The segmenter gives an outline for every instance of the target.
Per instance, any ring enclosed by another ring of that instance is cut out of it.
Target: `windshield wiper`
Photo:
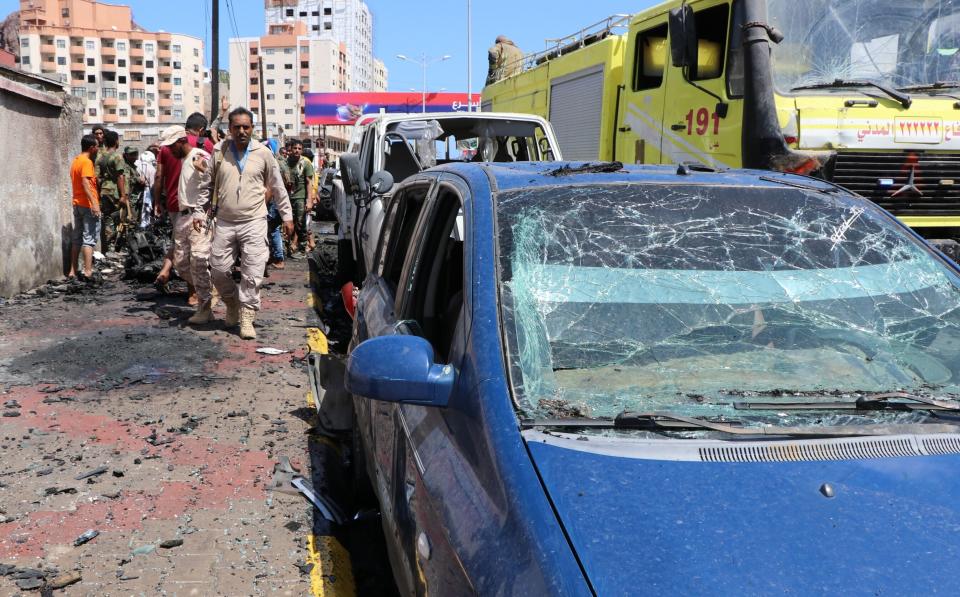
[[[818,401],[772,402],[734,402],[734,408],[738,410],[780,410],[784,411],[795,410],[836,410],[869,411],[894,410],[903,411],[960,411],[960,403],[947,401],[903,392],[892,392],[888,393],[868,394],[858,398],[854,401],[834,401],[830,402]],[[907,402],[890,401],[896,397]]]
[[[699,418],[661,413],[638,413],[625,411],[612,420],[608,419],[575,418],[565,419],[527,419],[520,421],[523,428],[539,427],[577,429],[611,429],[655,431],[709,430],[739,436],[788,436],[813,438],[822,437],[841,437],[925,433],[956,433],[957,425],[917,424],[833,426],[792,427],[768,425],[744,427],[737,423],[720,423]]]
[[[871,87],[880,90],[899,103],[905,108],[909,108],[912,104],[912,99],[909,95],[891,87],[882,84],[867,80],[852,80],[836,79],[831,82],[821,82],[798,86],[791,88],[791,91],[807,90],[814,89],[826,89],[852,87]]]
[[[931,84],[920,84],[896,88],[899,91],[905,92],[914,91],[932,91],[942,89],[960,88],[960,81],[938,81]]]

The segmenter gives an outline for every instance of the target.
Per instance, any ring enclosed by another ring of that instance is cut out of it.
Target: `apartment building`
[[[373,62],[373,72],[372,87],[371,91],[376,92],[384,92],[387,90],[388,80],[388,70],[385,64],[382,60],[375,58]]]
[[[265,0],[265,31],[272,32],[274,28],[296,22],[304,24],[308,35],[316,37],[335,39],[345,44],[347,53],[350,58],[350,69],[351,91],[374,91],[375,66],[373,52],[373,16],[364,0]]]
[[[318,127],[310,127],[305,123],[304,93],[346,91],[351,90],[350,61],[345,44],[328,37],[317,37],[309,35],[305,24],[300,21],[271,27],[273,33],[257,38],[235,38],[230,40],[230,103],[234,106],[248,106],[256,115],[261,129],[260,119],[265,118],[269,137],[287,137],[312,138],[321,134]],[[340,127],[329,127],[327,131],[328,145],[336,151],[347,143],[347,132]]]
[[[85,0],[20,0],[20,62],[23,70],[58,79],[76,96],[86,99],[84,122],[103,123],[123,131],[133,131],[126,139],[138,140],[141,129],[148,138],[170,123],[183,123],[187,115],[196,111],[207,112],[203,86],[206,73],[203,41],[195,37],[173,33],[144,31],[134,24],[130,7]]]

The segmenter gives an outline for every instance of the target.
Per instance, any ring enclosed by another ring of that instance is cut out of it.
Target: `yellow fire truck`
[[[565,159],[618,160],[627,163],[697,162],[714,167],[743,167],[808,173],[820,176],[868,197],[929,238],[960,239],[960,0],[672,0],[631,16],[615,16],[569,37],[550,41],[545,51],[526,56],[523,71],[487,86],[483,91],[482,110],[535,113],[552,121]]]

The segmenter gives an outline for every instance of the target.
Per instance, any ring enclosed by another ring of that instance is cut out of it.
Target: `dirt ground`
[[[0,510],[0,595],[37,592],[65,595],[303,595],[312,592],[306,546],[315,513],[303,497],[270,490],[275,464],[283,455],[309,479],[312,410],[307,407],[306,329],[324,325],[305,302],[308,294],[307,260],[288,261],[286,271],[273,271],[265,286],[256,342],[241,341],[234,330],[222,329],[223,306],[215,323],[194,330],[184,322],[191,312],[182,295],[160,295],[152,286],[122,281],[115,270],[101,288],[81,289],[55,284],[0,304]],[[264,346],[290,351],[275,357],[254,352]],[[87,530],[100,534],[82,543]]]

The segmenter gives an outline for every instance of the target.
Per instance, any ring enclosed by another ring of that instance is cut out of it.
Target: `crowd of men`
[[[241,107],[228,113],[224,113],[211,128],[202,113],[192,114],[183,126],[171,125],[143,153],[130,146],[120,151],[118,133],[97,125],[81,141],[81,153],[74,159],[71,169],[74,227],[69,278],[86,283],[97,283],[92,262],[98,242],[103,252],[123,250],[125,234],[132,228],[147,228],[164,219],[172,226],[172,246],[155,281],[163,289],[175,273],[188,284],[188,303],[196,308],[188,323],[195,325],[207,324],[214,318],[213,309],[219,299],[226,307],[225,323],[228,327],[239,326],[239,335],[246,340],[256,338],[254,322],[261,305],[260,289],[268,267],[283,269],[285,257],[300,258],[314,246],[309,223],[317,198],[318,168],[300,140],[291,140],[282,148],[274,140],[262,143],[254,138],[253,113]],[[218,125],[224,118],[229,129],[225,135]]]

